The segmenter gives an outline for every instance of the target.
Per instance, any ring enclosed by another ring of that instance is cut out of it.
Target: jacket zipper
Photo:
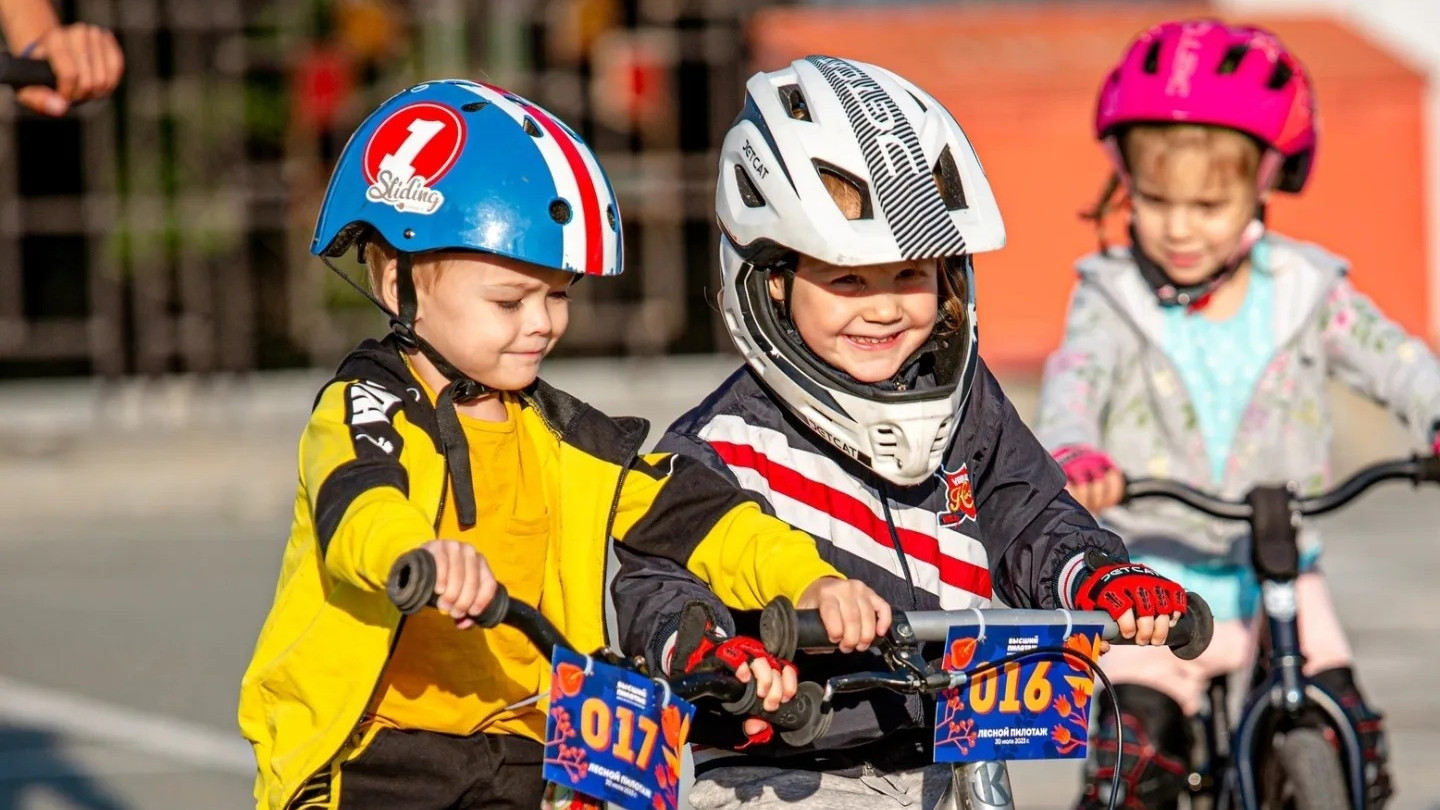
[[[396,628],[392,634],[387,652],[382,667],[381,675],[376,680],[360,714],[354,722],[341,745],[325,762],[322,766],[305,779],[301,781],[295,793],[287,799],[285,806],[288,810],[292,807],[301,789],[315,779],[320,772],[328,767],[350,739],[354,737],[362,723],[369,706],[373,703],[383,678],[383,671],[393,656],[407,617],[402,614]],[[438,533],[443,517],[443,512],[446,505],[450,479],[448,467],[444,467],[440,497],[433,525],[434,530]]]
[[[901,570],[907,585],[907,593],[911,609],[918,609],[919,606],[915,596],[915,587],[908,563],[899,538],[897,529],[894,523],[889,503],[888,489],[884,483],[880,483],[877,488],[879,493],[886,524],[892,541],[893,547],[899,560]]]
[[[623,491],[623,485],[631,469],[643,438],[625,448],[624,462],[621,467],[605,528],[605,552],[602,564],[602,588],[600,610],[604,643],[608,647],[611,635],[607,605],[607,598],[612,583],[610,569],[611,543],[615,542],[612,533],[614,523]]]
[[[615,541],[611,535],[624,483],[632,465],[632,460],[627,460],[621,467],[609,515],[606,522],[604,555],[601,568],[602,574],[602,588],[600,610],[603,643],[608,647],[611,633],[607,607],[607,595],[610,589],[611,582],[609,569],[611,552],[610,544]]]
[[[621,449],[624,462],[620,464],[620,471],[605,528],[604,553],[601,569],[603,586],[599,608],[602,626],[602,634],[606,647],[609,643],[610,631],[606,599],[611,582],[610,577],[610,545],[613,540],[611,535],[625,481],[636,457],[640,446],[645,441],[643,436]],[[521,393],[520,397],[532,408],[539,419],[557,438],[563,441],[563,433],[549,421],[536,401],[527,394]]]

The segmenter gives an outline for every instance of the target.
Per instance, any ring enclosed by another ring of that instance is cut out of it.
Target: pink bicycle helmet
[[[1230,128],[1251,135],[1274,153],[1262,165],[1262,181],[1268,181],[1272,172],[1280,170],[1279,190],[1294,193],[1303,189],[1313,164],[1317,140],[1313,93],[1302,63],[1270,32],[1256,27],[1228,25],[1214,20],[1191,20],[1160,23],[1138,37],[1103,83],[1098,102],[1095,125],[1097,138],[1105,140],[1122,176],[1125,172],[1115,138],[1125,126],[1140,123],[1189,123]]]

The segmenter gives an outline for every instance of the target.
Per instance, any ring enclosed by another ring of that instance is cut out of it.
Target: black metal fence
[[[64,19],[90,21],[116,29],[127,58],[127,77],[115,99],[81,107],[65,120],[43,120],[0,98],[0,377],[72,374],[151,375],[169,372],[229,372],[334,362],[360,337],[384,328],[378,314],[307,254],[310,231],[331,163],[365,112],[408,83],[438,76],[484,77],[536,99],[579,129],[601,155],[625,211],[628,267],[624,277],[579,285],[570,334],[561,345],[566,354],[647,354],[714,349],[720,332],[706,292],[713,294],[716,258],[712,207],[714,150],[739,105],[747,66],[742,24],[756,0],[412,0],[72,0],[59,4]]]

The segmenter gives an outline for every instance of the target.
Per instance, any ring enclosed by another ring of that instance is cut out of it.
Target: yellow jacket
[[[299,480],[292,527],[273,604],[242,682],[239,711],[240,729],[254,747],[258,769],[255,791],[258,808],[288,808],[301,785],[324,769],[354,734],[388,660],[402,618],[385,596],[385,581],[396,558],[434,538],[449,482],[432,405],[391,340],[363,342],[321,392],[299,447]],[[840,575],[820,558],[811,538],[766,515],[754,501],[715,474],[682,456],[636,456],[649,426],[641,419],[609,417],[540,381],[522,393],[526,435],[536,442],[558,554],[548,562],[539,609],[582,651],[604,646],[610,537],[642,552],[663,556],[686,566],[734,609],[757,609],[780,594],[795,599],[817,578]],[[477,477],[477,497],[484,497],[484,477]]]

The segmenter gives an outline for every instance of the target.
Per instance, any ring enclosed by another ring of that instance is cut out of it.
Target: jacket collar
[[[1347,274],[1348,266],[1344,260],[1317,247],[1270,233],[1263,238],[1268,249],[1269,271],[1274,279],[1277,308],[1272,322],[1277,346],[1287,345],[1313,316],[1317,308],[1323,305],[1330,291]],[[1115,247],[1105,251],[1088,255],[1078,262],[1077,269],[1082,279],[1095,285],[1149,342],[1158,345],[1163,343],[1164,319],[1156,297],[1130,256],[1128,248]]]
[[[639,450],[649,432],[649,422],[633,417],[608,417],[580,399],[538,379],[520,393],[523,404],[532,408],[559,440],[608,461],[624,464]],[[366,339],[342,361],[335,375],[336,380],[362,379],[380,385],[403,400],[407,419],[424,430],[431,438],[438,453],[441,447],[434,406],[402,355],[402,347],[394,335],[378,340]]]

